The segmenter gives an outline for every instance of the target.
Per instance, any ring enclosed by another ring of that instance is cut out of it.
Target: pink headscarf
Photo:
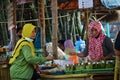
[[[93,21],[89,24],[90,30],[90,31],[94,28],[95,29],[99,32],[97,33],[102,33],[101,23],[98,21]]]
[[[64,43],[64,47],[67,48],[69,48],[74,49],[74,45],[72,40],[66,40]]]
[[[103,59],[103,53],[102,44],[104,40],[105,35],[102,33],[101,24],[99,21],[94,21],[89,24],[90,30],[90,32],[92,28],[93,30],[93,28],[97,30],[99,34],[99,37],[97,38],[90,36],[89,41],[88,54],[90,62],[91,61],[97,61],[101,59],[102,57]]]

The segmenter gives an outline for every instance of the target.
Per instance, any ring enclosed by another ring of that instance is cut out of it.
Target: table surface
[[[61,78],[61,79],[64,78],[78,78],[79,77],[80,78],[91,77],[95,77],[99,76],[98,77],[103,76],[107,76],[111,75],[109,76],[114,76],[114,72],[106,72],[104,73],[86,73],[74,74],[70,74],[56,75],[51,75],[41,74],[42,79],[43,78],[47,78],[45,79],[49,78],[53,79],[58,78],[56,79]]]

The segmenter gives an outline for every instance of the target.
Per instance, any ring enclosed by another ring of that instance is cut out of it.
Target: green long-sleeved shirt
[[[33,57],[31,52],[31,48],[27,45],[25,45],[25,47],[24,45],[20,51],[20,54],[17,58],[13,63],[10,68],[10,75],[12,80],[30,80],[33,74],[33,70],[34,70],[33,64],[41,64],[45,62],[47,60],[43,57],[36,57],[38,56]]]

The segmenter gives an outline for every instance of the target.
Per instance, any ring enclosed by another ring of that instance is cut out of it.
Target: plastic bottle
[[[81,50],[79,51],[83,52],[85,48],[85,41],[82,40],[80,44],[80,45]]]

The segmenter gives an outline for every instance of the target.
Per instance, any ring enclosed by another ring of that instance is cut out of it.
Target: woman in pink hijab
[[[90,30],[90,34],[89,38],[86,43],[87,43],[86,46],[86,47],[83,53],[83,56],[87,58],[89,62],[90,61],[99,61],[106,58],[108,56],[114,56],[113,44],[110,38],[106,36],[106,35],[102,33],[101,24],[99,21],[94,21],[90,22],[89,26]]]
[[[76,52],[76,50],[75,50],[73,41],[69,39],[70,40],[66,40],[64,43],[65,50],[63,51],[67,54],[68,54]]]
[[[76,54],[77,52],[75,48],[74,49],[74,44],[72,40],[69,39],[65,41],[64,44],[65,49],[64,52],[69,56],[68,59],[69,60],[73,60],[74,64],[78,64],[79,63],[79,59],[77,55]]]

